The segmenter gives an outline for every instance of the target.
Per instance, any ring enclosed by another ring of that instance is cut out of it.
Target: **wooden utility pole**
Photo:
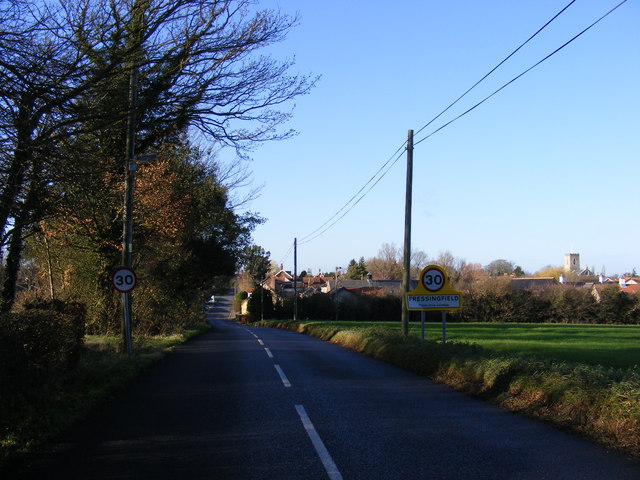
[[[135,137],[136,119],[135,114],[137,99],[138,68],[133,65],[130,80],[129,103],[129,112],[127,128],[126,151],[124,164],[125,170],[123,230],[122,266],[132,268],[133,232],[133,207],[134,177],[136,165],[135,160]],[[121,293],[123,310],[122,329],[124,345],[126,351],[129,356],[132,352],[131,323],[131,292]]]
[[[413,130],[409,130],[407,144],[407,160],[406,183],[405,210],[404,238],[403,267],[402,292],[403,290],[401,321],[401,331],[403,336],[408,336],[409,330],[409,315],[404,294],[410,290],[410,268],[411,246],[411,223],[412,201],[412,186],[413,154]]]
[[[297,322],[298,304],[297,281],[297,238],[294,238],[294,273],[293,277],[294,283],[294,287],[293,320]]]

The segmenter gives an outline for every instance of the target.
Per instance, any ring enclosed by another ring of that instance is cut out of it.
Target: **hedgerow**
[[[475,286],[462,294],[462,310],[449,313],[450,321],[467,322],[517,323],[618,324],[640,324],[640,295],[625,293],[615,286],[606,287],[601,291],[599,301],[594,297],[590,289],[558,285],[532,290],[516,290],[506,282],[495,279]],[[353,294],[349,301],[336,303],[333,297],[319,293],[310,296],[298,298],[298,319],[364,321],[386,321],[392,318],[400,318],[402,305],[401,297],[397,295],[374,296]],[[270,292],[262,303],[251,298],[249,302],[249,314],[252,319],[268,318],[282,320],[293,318],[293,299],[272,298]],[[410,319],[419,320],[419,312],[410,312]]]

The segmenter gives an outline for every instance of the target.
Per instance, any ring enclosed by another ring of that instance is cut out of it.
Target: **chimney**
[[[625,288],[627,287],[626,283],[626,279],[624,277],[620,277],[619,280],[619,284],[620,288]]]
[[[599,277],[599,283],[604,285],[605,281],[604,275],[600,274]]]
[[[565,283],[565,278],[563,274],[562,273],[559,277],[559,283],[564,285]]]

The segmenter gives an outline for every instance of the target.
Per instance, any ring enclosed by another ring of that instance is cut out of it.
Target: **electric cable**
[[[455,105],[463,98],[487,78],[493,73],[527,44],[570,7],[577,0],[573,0],[568,4],[541,27],[532,35],[499,63],[492,69],[448,106],[415,133],[416,136],[440,117]]]
[[[300,244],[308,243],[310,241],[309,237],[317,238],[319,235],[314,236],[314,234],[328,224],[346,208],[347,208],[352,201],[364,190],[389,163],[406,144],[406,140],[405,143],[398,148],[394,153],[374,174],[336,213],[316,229],[299,240]],[[392,163],[392,165],[396,163],[397,159]],[[332,227],[337,221],[331,224]],[[324,233],[327,229],[326,229],[320,233]],[[347,212],[351,210],[350,208]],[[343,214],[340,218],[344,216]]]
[[[590,25],[552,52],[524,71],[506,83],[472,107],[438,128],[420,140],[414,142],[414,147],[421,143],[477,108],[488,100],[507,87],[547,60],[570,44],[605,18],[622,5],[628,1],[624,0],[614,7]]]
[[[399,148],[394,155],[398,154],[395,158],[391,157],[385,164],[386,166],[392,159],[393,161],[384,172],[347,210],[338,218],[323,230],[311,237],[312,234],[306,236],[304,241],[298,241],[298,245],[304,245],[319,237],[327,231],[337,223],[353,209],[384,177],[403,155],[406,150],[406,148],[399,153]],[[318,232],[321,228],[329,223],[330,219],[313,232]],[[359,194],[373,178],[358,191]],[[335,218],[340,212],[338,212],[331,218]],[[352,197],[352,201],[357,195],[357,194]],[[340,210],[343,211],[346,205]]]
[[[291,243],[290,247],[289,248],[280,260],[279,265],[283,265],[284,263],[288,258],[291,254],[294,249],[294,243]]]
[[[309,242],[320,236],[346,215],[362,198],[361,196],[356,203],[351,206],[343,215],[340,215],[354,200],[380,173],[406,144],[406,140],[394,153],[373,175],[342,207],[327,220],[317,228],[299,240],[300,244],[304,244]],[[557,13],[524,42],[513,51],[472,86],[454,101],[425,125],[418,130],[415,135],[420,133],[455,105],[470,92],[487,78],[514,55],[564,12],[577,0],[571,0],[564,8]],[[374,184],[375,186],[386,174],[388,168],[385,172]],[[397,157],[392,164],[393,165],[398,161]],[[335,223],[331,221],[339,216]],[[328,228],[322,229],[329,224]],[[371,190],[370,187],[365,194]],[[314,235],[320,231],[319,235]]]
[[[407,142],[405,141],[394,153],[375,173],[334,215],[313,231],[299,240],[297,245],[304,245],[321,236],[349,213],[386,175],[402,156]],[[499,88],[479,102],[421,139],[414,142],[414,148],[421,143],[474,110],[511,84],[566,47],[628,1],[622,1],[576,35],[555,50]],[[415,135],[420,133],[455,105],[470,92],[494,72],[569,8],[577,0],[573,0],[562,9],[497,65],[441,112],[417,131]],[[293,244],[285,256],[287,258],[293,248]],[[370,188],[366,189],[369,184]],[[361,193],[360,197],[355,200]]]

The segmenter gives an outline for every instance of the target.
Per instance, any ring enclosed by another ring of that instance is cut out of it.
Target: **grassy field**
[[[449,323],[447,325],[447,341],[472,343],[502,354],[512,354],[584,364],[626,369],[640,364],[640,326],[600,325],[471,323]],[[400,322],[369,323],[365,322],[307,322],[329,327],[354,328],[384,325],[399,331]],[[426,322],[425,327],[425,339],[441,341],[442,336],[442,323]],[[411,322],[410,327],[410,335],[420,338],[421,333],[420,324]]]

